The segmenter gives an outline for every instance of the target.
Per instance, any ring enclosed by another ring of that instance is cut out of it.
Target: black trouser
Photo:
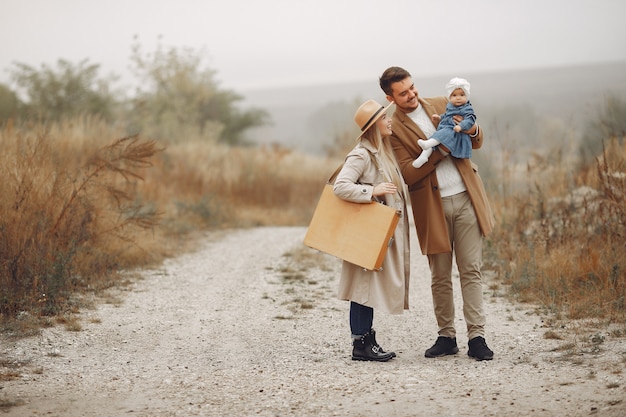
[[[350,324],[351,332],[353,336],[361,336],[369,332],[372,328],[374,311],[373,308],[362,305],[355,302],[350,302]]]

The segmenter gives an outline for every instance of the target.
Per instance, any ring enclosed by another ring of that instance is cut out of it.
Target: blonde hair
[[[360,140],[367,140],[377,149],[380,168],[383,172],[385,177],[385,181],[393,182],[401,192],[404,188],[404,183],[400,175],[400,170],[389,142],[384,140],[376,124],[373,124],[367,131],[363,133]]]

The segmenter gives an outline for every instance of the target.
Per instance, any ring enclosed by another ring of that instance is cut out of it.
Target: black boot
[[[352,360],[371,361],[378,361],[382,362],[390,360],[392,357],[390,353],[381,353],[379,345],[374,345],[372,334],[369,332],[354,341],[353,342]]]
[[[371,336],[372,334],[373,345],[377,346],[379,348],[379,352],[382,354],[383,354],[387,353],[386,350],[385,352],[381,346],[380,346],[376,340],[376,333],[374,329],[373,328],[370,330]],[[390,352],[388,352],[391,356],[393,358],[397,357],[396,356],[396,353],[392,351]]]

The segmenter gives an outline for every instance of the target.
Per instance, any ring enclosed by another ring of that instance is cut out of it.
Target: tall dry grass
[[[9,126],[0,133],[0,144],[3,150],[0,160],[0,192],[3,197],[0,203],[0,285],[2,289],[0,300],[0,313],[10,316],[21,310],[35,311],[43,315],[56,314],[67,299],[69,292],[78,287],[88,287],[112,272],[132,264],[133,230],[149,228],[156,224],[155,211],[141,204],[135,197],[135,183],[141,179],[141,171],[150,166],[150,160],[158,151],[155,143],[134,138],[117,139],[104,146],[94,141],[72,141],[76,125],[72,125],[63,139],[57,136],[56,129],[38,126],[27,129],[17,129]]]
[[[497,220],[497,227],[487,243],[488,267],[493,268],[520,300],[539,303],[557,315],[565,314],[569,318],[598,318],[623,321],[626,316],[626,145],[612,138],[595,164],[574,172],[571,166],[559,164],[547,157],[537,157],[528,165],[526,174],[528,191],[503,199],[496,195],[493,199]]]
[[[263,225],[306,225],[310,219],[325,180],[332,172],[339,161],[316,158],[297,153],[278,147],[231,147],[212,142],[191,141],[170,146],[145,180],[154,185],[149,192],[152,199],[163,201],[167,209],[167,228],[173,228],[175,233],[183,232],[190,227],[245,227]]]
[[[0,172],[2,176],[0,210],[0,318],[11,318],[24,311],[36,316],[61,314],[71,306],[72,294],[104,288],[116,282],[118,272],[158,262],[182,249],[190,249],[197,232],[218,227],[243,227],[261,225],[305,225],[309,221],[325,179],[339,162],[300,155],[278,147],[260,148],[236,148],[193,138],[163,147],[148,139],[138,137],[122,138],[119,132],[96,119],[83,118],[52,125],[5,126],[0,132]]]

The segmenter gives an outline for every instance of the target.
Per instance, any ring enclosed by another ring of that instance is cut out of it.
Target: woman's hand
[[[397,192],[397,188],[396,185],[390,182],[386,182],[375,185],[373,189],[373,196],[377,197],[382,196],[386,194],[393,194]]]

